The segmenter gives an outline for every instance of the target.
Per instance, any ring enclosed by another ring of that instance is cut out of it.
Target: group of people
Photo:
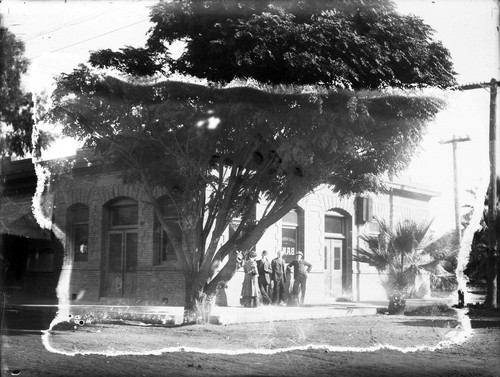
[[[268,258],[268,253],[265,249],[260,260],[256,260],[258,254],[254,251],[250,252],[248,259],[243,265],[245,274],[241,294],[241,304],[246,307],[256,307],[260,304],[267,305],[284,305],[288,304],[303,305],[305,296],[307,280],[307,275],[311,271],[312,265],[303,259],[303,253],[299,251],[295,254],[295,259],[287,265],[283,257],[283,251],[278,251],[276,258],[270,261]],[[287,271],[293,270],[294,280],[291,295],[287,290]]]

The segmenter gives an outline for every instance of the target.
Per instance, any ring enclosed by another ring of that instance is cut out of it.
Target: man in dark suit
[[[262,253],[262,257],[260,261],[257,261],[259,277],[258,278],[259,289],[262,297],[262,302],[264,305],[268,305],[271,303],[271,299],[269,296],[269,289],[271,281],[270,275],[272,271],[271,267],[271,263],[269,261],[267,257],[268,252],[265,249]]]
[[[272,260],[271,264],[272,274],[271,276],[274,288],[273,293],[273,303],[279,305],[284,303],[285,284],[286,280],[285,262],[282,257],[283,253],[282,250],[279,250],[276,258]]]
[[[296,259],[287,265],[287,269],[291,269],[293,266],[294,272],[294,278],[293,291],[294,301],[299,305],[303,305],[305,296],[307,279],[307,274],[311,271],[312,265],[304,260],[303,259],[303,254],[301,251],[297,251],[295,255]]]

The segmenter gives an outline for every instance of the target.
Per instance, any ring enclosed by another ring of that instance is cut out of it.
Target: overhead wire
[[[61,30],[65,28],[77,25],[99,17],[108,13],[119,11],[123,10],[139,2],[141,2],[144,0],[136,0],[138,1],[131,2],[126,5],[119,8],[111,8],[107,10],[95,13],[82,17],[59,26],[54,27],[40,31],[39,33],[28,36],[22,39],[23,42],[25,42],[41,36]]]
[[[115,32],[150,20],[149,19],[148,17],[137,22],[126,25],[122,27],[118,28],[112,30],[84,40],[59,48],[52,50],[46,53],[51,54],[68,48],[90,41],[101,37]],[[36,59],[40,57],[45,54],[41,54],[43,55],[39,55],[32,57],[28,58],[29,61]]]

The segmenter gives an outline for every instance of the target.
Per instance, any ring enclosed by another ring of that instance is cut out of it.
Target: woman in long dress
[[[258,270],[256,260],[257,255],[256,252],[251,252],[248,260],[244,265],[244,279],[241,292],[242,300],[241,302],[243,306],[248,307],[258,307]]]

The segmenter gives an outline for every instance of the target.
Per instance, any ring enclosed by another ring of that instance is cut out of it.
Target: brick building
[[[13,297],[54,299],[58,277],[62,275],[68,278],[68,285],[60,285],[59,293],[78,303],[90,302],[159,305],[184,305],[184,284],[182,275],[178,269],[175,254],[166,241],[165,237],[140,184],[124,184],[118,171],[90,164],[85,151],[80,151],[73,160],[72,172],[55,181],[50,188],[51,208],[47,210],[59,237],[53,232],[41,231],[31,213],[31,200],[36,184],[36,178],[31,160],[15,161],[2,159],[2,170],[1,233],[3,259],[9,262],[16,260],[18,280],[10,276],[3,285]],[[268,250],[272,259],[279,248],[285,250],[285,260],[291,261],[296,250],[304,251],[304,258],[314,266],[308,280],[306,302],[321,302],[342,297],[354,300],[386,299],[377,272],[369,267],[353,263],[352,256],[357,246],[359,234],[377,231],[374,216],[395,221],[403,219],[427,220],[430,200],[436,193],[408,184],[391,183],[390,194],[367,197],[338,197],[325,187],[321,187],[300,201],[296,209],[269,228],[256,246],[257,251]],[[243,274],[240,269],[229,283],[226,292],[228,305],[238,305]],[[263,208],[256,206],[257,217]],[[32,222],[21,224],[19,219]]]

